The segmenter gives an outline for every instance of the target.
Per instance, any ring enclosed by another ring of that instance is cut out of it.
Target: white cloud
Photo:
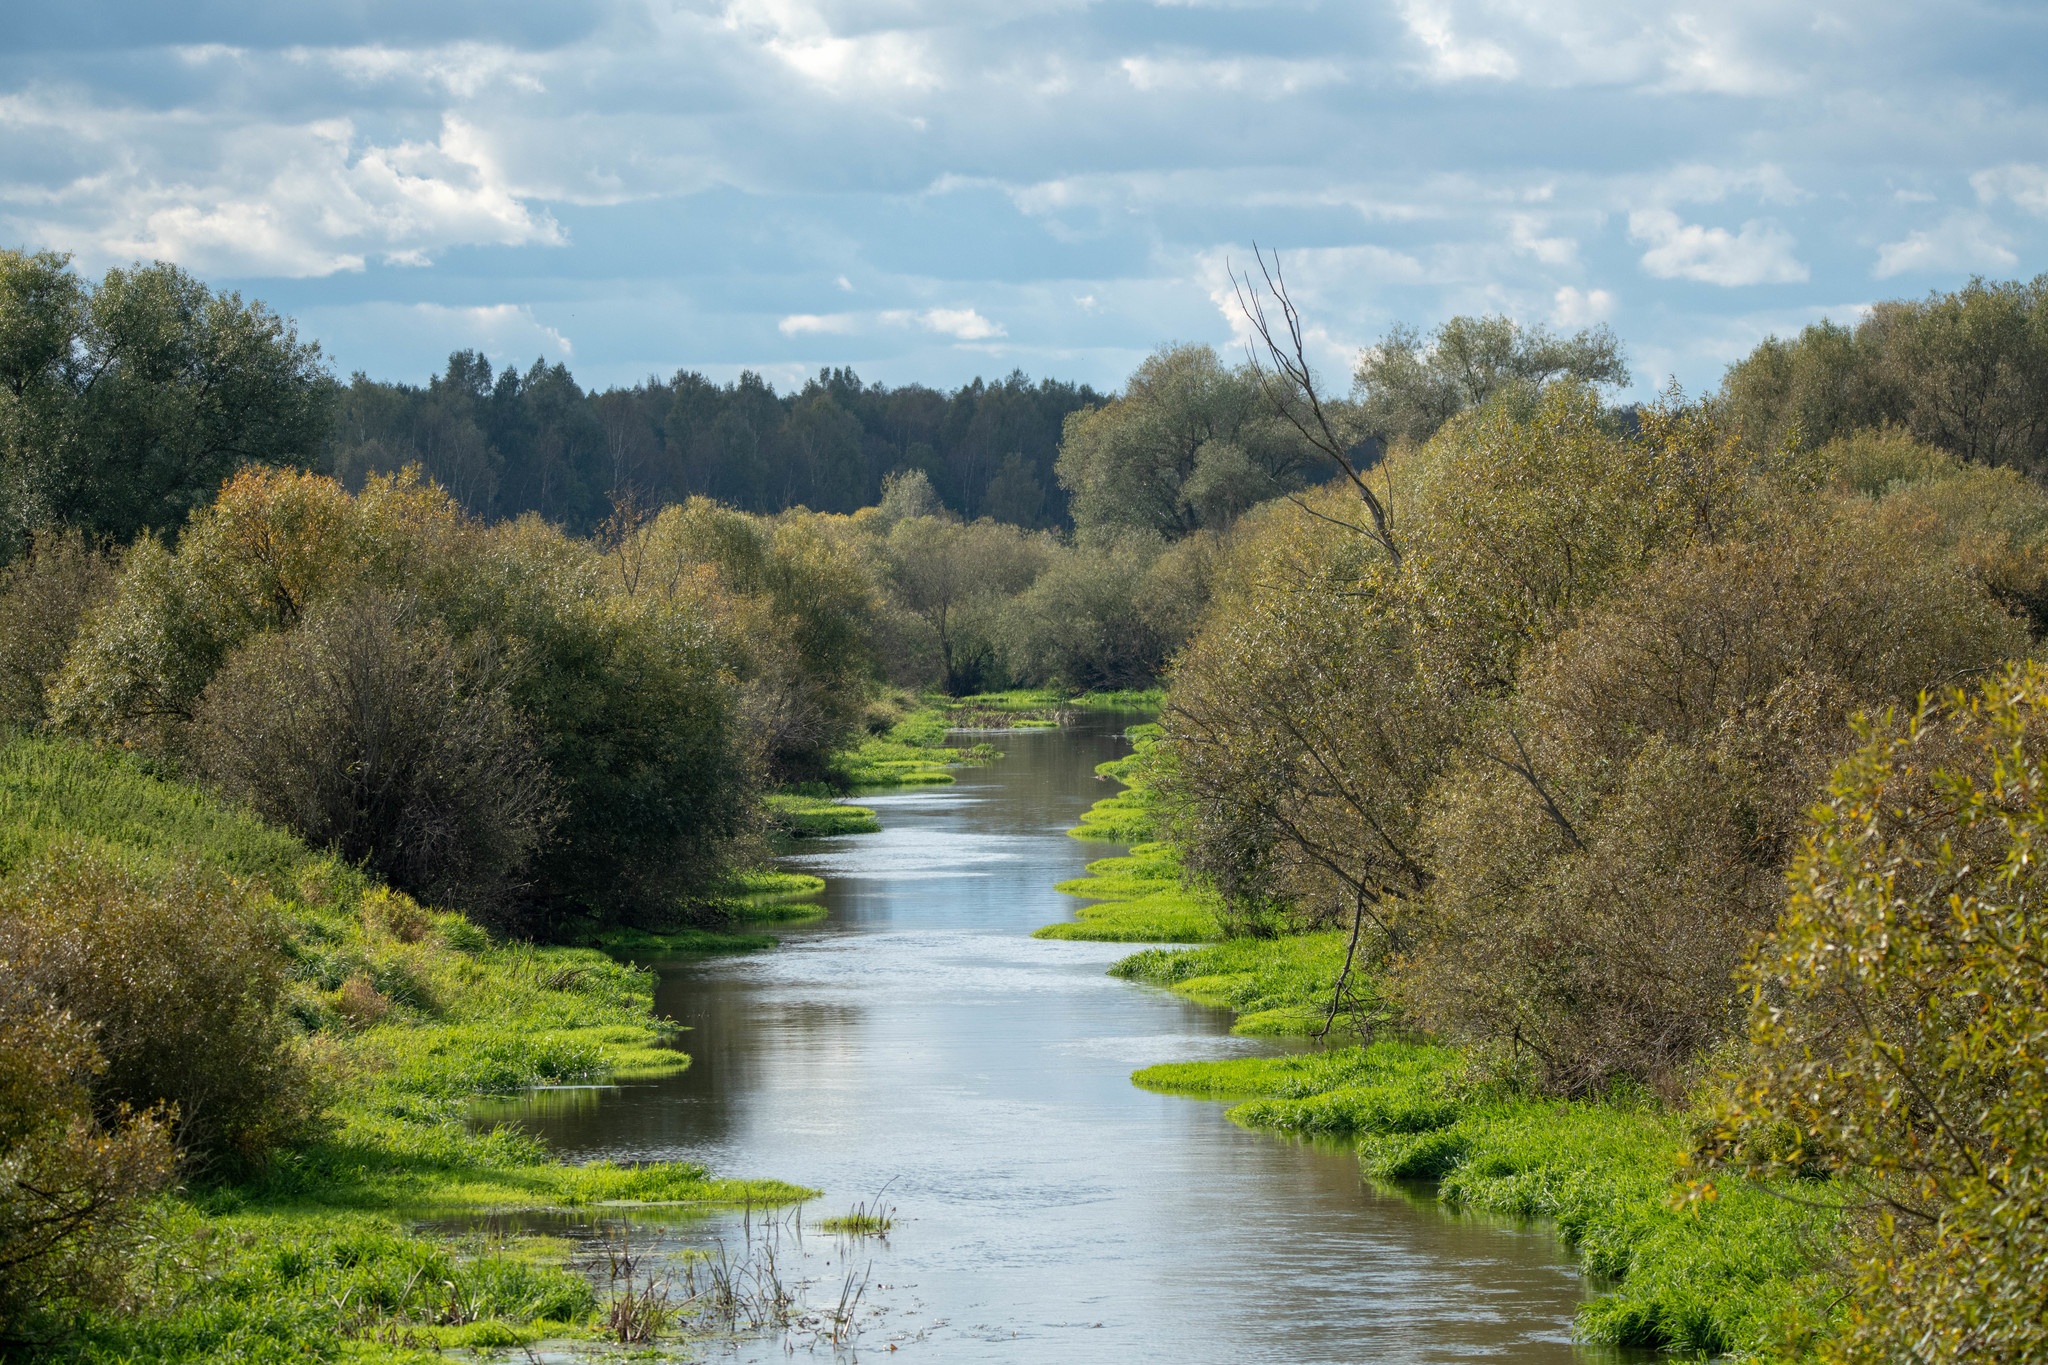
[[[810,314],[794,314],[783,317],[778,324],[778,331],[787,336],[815,334],[846,334],[854,331],[859,320],[858,315],[850,313],[824,315]]]
[[[932,309],[921,314],[918,319],[927,329],[954,337],[962,341],[976,341],[1008,335],[1004,327],[984,317],[972,308],[960,309]]]
[[[1980,270],[2007,270],[2017,264],[2018,258],[2007,246],[2003,235],[1982,215],[1958,211],[1950,214],[1934,228],[1911,232],[1902,240],[1880,246],[1873,276],[1882,279],[1910,272]]]
[[[1490,40],[1463,40],[1456,34],[1449,6],[1429,0],[1407,0],[1401,7],[1402,18],[1413,38],[1430,52],[1425,71],[1436,80],[1449,81],[1479,78],[1511,79],[1519,74],[1520,66],[1513,54]]]
[[[1609,291],[1598,289],[1583,291],[1571,286],[1563,286],[1554,293],[1551,320],[1554,325],[1565,328],[1580,329],[1605,320],[1613,314],[1615,298]]]
[[[1971,183],[1982,203],[1990,204],[2003,197],[2037,215],[2048,216],[2048,167],[2031,164],[2014,163],[2005,166],[1981,171],[1971,176]]]
[[[892,327],[916,326],[963,341],[978,341],[1007,336],[1006,328],[970,308],[956,309],[935,308],[927,310],[895,309],[871,313],[794,314],[783,317],[776,326],[783,335],[846,335],[861,332],[876,324]]]
[[[510,303],[484,306],[452,306],[421,303],[406,308],[410,323],[426,332],[451,336],[458,345],[478,346],[491,355],[523,356],[530,346],[554,354],[559,360],[573,357],[573,343],[559,331],[538,321],[528,305]]]
[[[547,88],[537,73],[540,65],[531,58],[505,47],[487,43],[465,42],[436,48],[402,49],[379,45],[324,49],[297,47],[286,50],[287,59],[300,64],[329,66],[352,83],[365,86],[386,83],[404,83],[438,91],[455,99],[472,99],[500,80],[510,89],[523,94],[543,93]]]
[[[1556,266],[1568,266],[1577,262],[1578,244],[1573,238],[1559,236],[1541,237],[1542,220],[1531,214],[1515,214],[1508,217],[1509,241],[1515,251],[1532,256],[1544,264]]]
[[[361,270],[370,254],[401,264],[427,264],[438,249],[456,245],[563,245],[568,237],[549,213],[531,209],[511,183],[488,140],[469,121],[448,113],[437,141],[361,144],[349,119],[327,119],[299,125],[257,124],[218,130],[191,115],[62,106],[17,97],[0,100],[0,130],[108,156],[107,168],[51,189],[0,182],[0,217],[28,237],[80,252],[87,260],[168,259],[200,270],[297,277]],[[181,159],[200,162],[181,176],[162,174]],[[179,143],[202,148],[195,158]],[[29,211],[7,214],[10,202]]]
[[[1668,208],[1633,211],[1629,217],[1630,240],[1650,245],[1639,263],[1655,278],[1681,278],[1728,287],[1769,283],[1796,283],[1809,278],[1809,268],[1793,256],[1794,238],[1766,220],[1748,220],[1734,235],[1722,228],[1685,223]]]
[[[851,37],[837,35],[820,9],[801,0],[731,0],[722,11],[725,29],[759,45],[806,79],[837,94],[860,90],[929,91],[945,85],[925,35],[898,29],[886,29]]]

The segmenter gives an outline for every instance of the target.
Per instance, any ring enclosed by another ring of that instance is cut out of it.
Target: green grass
[[[1111,975],[1165,987],[1200,1004],[1230,1008],[1238,1013],[1232,1032],[1258,1036],[1305,1036],[1322,1030],[1328,1015],[1331,992],[1342,966],[1349,935],[1331,931],[1269,939],[1234,939],[1192,949],[1150,949],[1119,960],[1110,969]]]
[[[653,1011],[653,975],[594,949],[498,943],[460,916],[432,911],[243,813],[165,778],[134,758],[64,741],[22,738],[0,745],[0,875],[9,875],[61,839],[91,842],[141,871],[187,856],[225,869],[271,901],[286,931],[294,1014],[333,1085],[327,1133],[297,1150],[277,1153],[259,1177],[232,1186],[199,1186],[166,1202],[137,1312],[88,1321],[76,1349],[85,1360],[256,1361],[416,1358],[390,1341],[436,1346],[506,1346],[586,1324],[593,1305],[583,1281],[524,1251],[469,1247],[404,1232],[405,1221],[429,1213],[648,1205],[688,1208],[793,1202],[814,1193],[776,1181],[719,1180],[693,1163],[559,1165],[537,1140],[504,1126],[480,1128],[467,1121],[476,1096],[514,1094],[533,1086],[671,1075],[690,1063]],[[773,938],[694,931],[658,938],[665,949],[770,946]]]
[[[1002,756],[986,743],[960,748],[944,744],[952,723],[943,705],[930,703],[895,723],[885,734],[864,736],[854,747],[832,754],[829,765],[837,780],[855,789],[883,789],[906,786],[947,784],[955,781],[949,769],[959,766],[980,766]]]
[[[1134,729],[1140,748],[1131,755],[1096,765],[1098,775],[1126,784],[1125,789],[1096,801],[1069,835],[1079,840],[1130,845],[1128,855],[1099,859],[1086,865],[1087,876],[1058,883],[1058,891],[1095,902],[1075,908],[1076,920],[1049,925],[1035,931],[1034,937],[1081,941],[1199,943],[1221,938],[1216,899],[1211,892],[1184,884],[1178,857],[1171,845],[1156,841],[1150,794],[1144,779],[1145,749],[1157,726]]]
[[[1625,1095],[1591,1103],[1524,1097],[1469,1082],[1463,1060],[1454,1049],[1383,1041],[1371,1046],[1272,1059],[1163,1065],[1138,1071],[1134,1083],[1157,1091],[1238,1099],[1229,1116],[1247,1127],[1355,1138],[1366,1175],[1387,1182],[1436,1182],[1411,1189],[1451,1207],[1502,1216],[1551,1219],[1585,1268],[1613,1288],[1581,1310],[1577,1326],[1584,1339],[1609,1344],[1717,1354],[1740,1350],[1772,1355],[1791,1349],[1827,1316],[1826,1288],[1812,1272],[1807,1247],[1828,1234],[1828,1222],[1769,1192],[1741,1187],[1704,1202],[1685,1200],[1685,1116],[1647,1097]]]
[[[826,885],[824,879],[813,875],[773,869],[757,869],[735,873],[720,890],[726,896],[756,904],[812,897],[823,892]]]
[[[1097,902],[1075,908],[1076,920],[1044,926],[1034,933],[1039,938],[1088,941],[1192,943],[1213,940],[1221,936],[1211,893],[1183,886],[1178,861],[1169,846],[1154,843],[1136,845],[1128,856],[1099,859],[1087,865],[1088,876],[1059,883],[1058,891]]]
[[[1077,709],[1123,712],[1146,712],[1157,714],[1164,705],[1165,688],[1139,689],[1088,692],[1069,700],[1066,704]]]
[[[607,930],[588,936],[584,945],[614,957],[637,962],[658,961],[685,954],[758,951],[778,946],[779,940],[766,933],[690,927],[666,931],[654,931],[626,928]],[[751,915],[742,907],[734,910],[735,918],[766,921],[774,921],[773,907],[763,907],[763,914]]]
[[[822,796],[777,793],[763,798],[771,819],[784,834],[797,838],[827,837],[879,832],[882,825],[872,809],[844,803]]]

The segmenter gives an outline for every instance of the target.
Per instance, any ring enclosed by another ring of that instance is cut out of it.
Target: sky
[[[1358,355],[1399,322],[1427,329],[1458,313],[1496,313],[1566,331],[1605,322],[1624,340],[1641,397],[1672,382],[1701,391],[1759,340],[1886,299],[2048,271],[2048,5],[1481,0],[1155,0],[553,0],[190,0],[176,5],[4,0],[8,38],[0,52],[0,245],[69,251],[82,271],[165,259],[290,315],[340,372],[421,383],[457,348],[477,347],[499,364],[560,360],[597,388],[690,368],[727,382],[751,367],[786,389],[826,366],[850,365],[867,381],[952,385],[1016,370],[1114,388],[1157,346],[1202,341],[1241,357],[1246,330],[1229,284],[1261,248],[1279,254],[1327,388],[1342,392]]]

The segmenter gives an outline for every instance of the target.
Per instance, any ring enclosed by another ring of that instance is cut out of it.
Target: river
[[[1223,1104],[1142,1092],[1127,1077],[1150,1063],[1276,1053],[1288,1045],[1230,1036],[1228,1013],[1104,975],[1128,946],[1032,940],[1030,930],[1073,913],[1052,885],[1112,850],[1065,837],[1090,803],[1114,789],[1093,777],[1094,764],[1127,751],[1118,730],[1132,718],[1091,715],[1064,730],[993,735],[1005,759],[958,773],[958,784],[859,798],[881,815],[883,833],[817,841],[784,862],[828,878],[823,920],[782,930],[779,950],[659,964],[658,1008],[684,1025],[690,1069],[663,1082],[540,1094],[494,1112],[544,1135],[566,1160],[694,1159],[720,1174],[772,1176],[826,1191],[803,1215],[812,1221],[879,1197],[897,1218],[887,1240],[809,1236],[781,1247],[782,1273],[815,1281],[812,1297],[835,1298],[847,1268],[868,1279],[858,1353],[933,1361],[1412,1362],[1493,1359],[1538,1362],[1608,1359],[1569,1340],[1569,1317],[1588,1291],[1551,1232],[1447,1213],[1422,1193],[1366,1184],[1349,1148],[1244,1131],[1225,1120]],[[670,1226],[669,1242],[701,1246],[740,1240],[737,1214]],[[780,1336],[719,1346],[715,1359],[786,1359]]]

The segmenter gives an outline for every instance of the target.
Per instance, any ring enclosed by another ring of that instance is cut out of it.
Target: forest
[[[1635,1204],[1570,1204],[1571,1155],[1518,1186],[1621,1291],[1590,1320],[1616,1343],[1797,1360],[2048,1360],[2048,968],[2032,898],[2032,840],[2048,823],[2048,280],[1971,285],[1764,341],[1710,392],[1619,405],[1633,378],[1619,339],[1474,316],[1388,332],[1334,394],[1306,358],[1302,320],[1277,274],[1246,281],[1252,352],[1162,346],[1114,394],[1020,375],[955,391],[869,386],[838,368],[783,396],[751,374],[721,388],[693,373],[593,395],[559,366],[500,370],[464,351],[424,388],[336,377],[287,320],[164,264],[83,279],[58,255],[0,252],[0,923],[0,1336],[110,1359],[144,1349],[104,1325],[135,1304],[147,1215],[175,1187],[220,1193],[343,1180],[337,1146],[388,1120],[336,1092],[337,1058],[403,1021],[484,1029],[481,981],[498,972],[592,1032],[643,1027],[633,978],[592,951],[611,935],[733,932],[732,888],[763,867],[780,812],[869,784],[887,763],[931,762],[931,708],[997,690],[1163,689],[1157,724],[1119,771],[1125,887],[1060,935],[1199,945],[1139,954],[1117,971],[1166,984],[1229,978],[1232,1003],[1341,1044],[1316,1071],[1181,1072],[1158,1083],[1270,1096],[1244,1121],[1354,1136],[1383,1173],[1477,1187],[1504,1120],[1629,1123]],[[513,948],[579,956],[573,1003]],[[176,805],[205,855],[178,852],[152,802]],[[465,1146],[446,1168],[500,1169]],[[389,1114],[426,1114],[423,1086]]]

